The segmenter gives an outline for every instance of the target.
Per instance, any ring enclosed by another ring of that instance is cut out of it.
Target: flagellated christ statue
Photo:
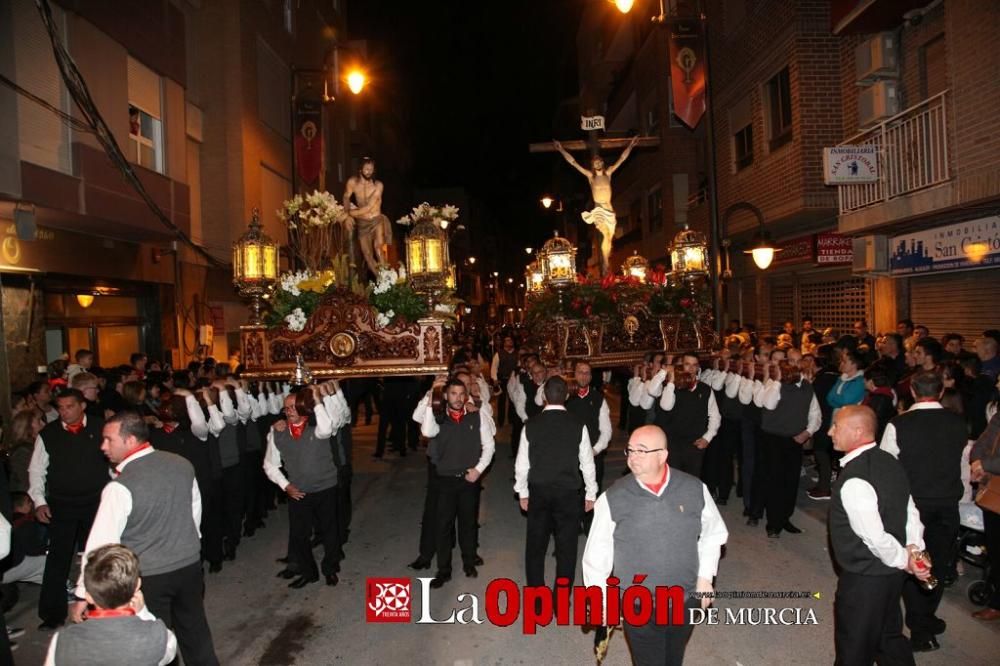
[[[555,147],[569,164],[587,178],[590,185],[595,206],[592,211],[582,213],[582,217],[587,224],[594,225],[601,235],[601,275],[608,275],[610,257],[616,226],[616,218],[612,204],[612,195],[611,176],[628,157],[640,138],[634,137],[614,164],[606,168],[603,159],[598,155],[594,155],[591,160],[591,169],[583,168],[562,145],[559,141],[552,141]]]

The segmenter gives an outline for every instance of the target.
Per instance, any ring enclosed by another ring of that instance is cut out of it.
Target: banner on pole
[[[296,101],[295,110],[295,128],[294,145],[295,161],[298,179],[303,185],[314,188],[320,186],[319,179],[323,166],[323,143],[322,102],[314,99],[301,99]],[[298,191],[297,183],[292,185]]]
[[[669,48],[671,89],[673,94],[674,114],[692,129],[696,127],[706,110],[707,64],[705,58],[705,48],[703,28],[700,19],[677,19],[669,22]]]

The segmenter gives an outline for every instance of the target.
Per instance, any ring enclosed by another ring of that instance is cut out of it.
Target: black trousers
[[[201,527],[202,559],[213,564],[222,563],[223,557],[222,483],[221,478],[211,478],[202,491],[202,514]]]
[[[67,594],[66,584],[76,553],[84,549],[99,503],[87,503],[80,505],[50,502],[52,519],[48,527],[49,539],[49,549],[45,564],[39,602],[38,614],[42,621],[53,624],[59,624],[65,621],[68,613]]]
[[[241,531],[244,512],[244,468],[245,460],[236,465],[222,469],[221,488],[222,532],[223,538],[233,546],[240,544]]]
[[[960,520],[957,501],[923,501],[915,500],[924,528],[924,538],[926,551],[930,556],[932,564],[932,574],[941,580],[948,571],[955,556]],[[905,622],[914,641],[925,641],[934,635],[935,614],[943,596],[943,586],[939,584],[934,590],[927,591],[912,577],[907,577],[902,593],[905,609]]]
[[[464,566],[474,566],[476,557],[477,517],[478,498],[480,491],[479,480],[471,484],[462,477],[452,476],[439,476],[437,480],[438,487],[436,533],[437,569],[441,575],[450,575],[455,526],[457,521],[458,540]]]
[[[515,412],[514,407],[508,396],[506,389],[506,380],[501,380],[503,388],[501,392],[497,397],[497,416],[496,425],[497,429],[502,428],[507,420],[508,413],[512,419]]]
[[[900,596],[907,574],[901,571],[887,575],[873,575],[869,576],[844,572],[840,574],[835,599],[835,666],[870,666],[878,659],[879,666],[915,665],[909,640],[902,633],[902,613],[900,607]]]
[[[727,500],[733,485],[733,468],[734,458],[738,449],[741,445],[741,422],[736,420],[722,418],[719,430],[705,451],[704,467],[705,481],[710,491],[714,492],[719,500]]]
[[[11,641],[6,631],[0,632],[0,666],[13,666],[14,664],[11,647]],[[0,611],[0,626],[6,627],[4,612]]]
[[[301,500],[290,499],[288,503],[289,523],[289,562],[300,576],[317,577],[319,572],[313,555],[311,541],[314,530],[323,540],[324,554],[320,567],[324,576],[339,572],[339,543],[340,535],[337,525],[337,488],[336,486],[320,491],[307,493]]]
[[[262,520],[265,513],[263,488],[266,481],[268,485],[273,485],[264,476],[262,467],[263,453],[258,451],[247,451],[240,455],[244,456],[240,466],[243,471],[244,507],[243,511],[245,521],[248,526],[256,526]]]
[[[987,551],[990,564],[990,574],[989,581],[994,591],[986,606],[1000,611],[1000,515],[991,511],[983,510],[985,538]]]
[[[680,666],[683,662],[687,643],[692,635],[694,626],[686,622],[687,616],[685,611],[685,625],[658,625],[652,623],[636,626],[623,622],[624,632],[629,644],[633,666]],[[700,601],[688,597],[686,608],[700,607]]]
[[[353,470],[351,464],[338,466],[338,480],[336,496],[337,518],[337,525],[339,532],[339,542],[341,546],[348,542],[352,513],[351,487],[353,476]]]
[[[669,463],[672,468],[678,469],[694,476],[698,478],[702,477],[703,464],[705,455],[705,449],[698,449],[693,443],[693,441],[670,441],[668,438]]]
[[[821,492],[830,492],[834,452],[832,440],[828,433],[829,427],[822,427],[813,436],[813,447],[818,477],[816,489]]]
[[[603,484],[603,478],[604,478],[607,449],[594,456],[595,474],[598,492],[599,497]],[[587,512],[583,509],[582,518],[582,525],[585,533],[588,534],[593,520],[593,511]],[[585,501],[585,497],[581,496],[581,501]]]
[[[396,395],[390,391],[383,401],[379,417],[375,455],[379,457],[384,455],[387,437],[390,441],[393,449],[400,454],[405,454],[408,425],[407,426],[408,415],[405,411],[405,395]]]
[[[524,424],[520,417],[516,412],[516,410],[512,408],[510,417],[511,427],[511,432],[510,443],[511,449],[510,458],[516,458],[517,453]]]
[[[761,466],[764,480],[757,495],[765,498],[765,504],[768,529],[779,530],[788,522],[795,508],[799,481],[801,473],[802,449],[792,438],[762,432],[762,449],[764,453],[764,462]]]
[[[563,489],[531,485],[529,491],[525,552],[526,581],[528,586],[544,586],[545,561],[550,535],[555,535],[556,578],[566,577],[573,584],[576,566],[580,520],[583,507],[579,489]]]
[[[219,662],[215,654],[212,637],[205,613],[203,601],[204,583],[201,565],[196,563],[175,571],[156,575],[143,575],[142,580],[142,589],[146,605],[153,614],[175,632],[180,654],[183,658],[185,666],[217,666]]]
[[[419,541],[419,558],[427,563],[433,561],[437,551],[437,519],[438,513],[439,479],[434,466],[428,459],[427,464],[427,481]]]

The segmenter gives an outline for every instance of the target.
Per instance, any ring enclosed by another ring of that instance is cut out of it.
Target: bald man
[[[841,473],[833,487],[828,525],[834,556],[840,568],[835,604],[835,665],[868,665],[874,663],[915,664],[911,644],[902,633],[901,594],[908,573],[924,581],[930,574],[930,568],[919,568],[914,554],[924,549],[923,526],[911,494],[906,472],[892,455],[880,449],[875,441],[877,419],[873,409],[860,405],[843,406],[835,412],[829,433],[836,450],[843,453]]]
[[[687,593],[687,606],[706,608],[710,603],[722,547],[728,539],[728,531],[707,487],[696,477],[668,466],[667,436],[657,425],[639,427],[631,435],[625,452],[631,475],[620,478],[597,500],[582,563],[585,584],[599,586],[606,591],[607,580],[612,573],[622,581],[631,581],[638,573],[646,576],[642,584],[654,593],[657,586],[681,585]],[[652,618],[649,624],[636,626],[624,623],[634,664],[681,664],[693,627],[689,624],[679,626],[657,625]]]

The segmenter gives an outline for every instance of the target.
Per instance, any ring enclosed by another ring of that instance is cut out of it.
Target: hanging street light
[[[646,283],[649,266],[649,261],[635,251],[633,255],[625,260],[622,267],[623,276],[633,278],[637,280],[641,283]]]
[[[356,68],[351,70],[350,70],[346,77],[346,81],[349,89],[355,95],[359,95],[367,84],[367,77],[362,70]]]
[[[278,245],[262,232],[260,222],[259,209],[254,208],[248,230],[233,245],[233,283],[241,297],[251,299],[251,308],[250,325],[257,325],[261,324],[261,299],[267,294],[277,281],[278,273]]]
[[[547,196],[543,196],[540,201],[542,205],[545,209],[549,209],[553,205],[554,201],[553,197]]]
[[[702,233],[690,229],[686,226],[676,234],[669,247],[669,253],[671,258],[672,272],[679,278],[690,281],[708,275],[708,253],[707,240]]]
[[[759,269],[766,270],[771,264],[774,258],[775,253],[781,251],[771,239],[769,234],[761,223],[760,228],[754,236],[751,249],[743,251],[744,253],[752,255],[753,260]]]
[[[614,3],[617,8],[622,14],[626,14],[630,12],[634,4],[634,0],[608,0]]]

